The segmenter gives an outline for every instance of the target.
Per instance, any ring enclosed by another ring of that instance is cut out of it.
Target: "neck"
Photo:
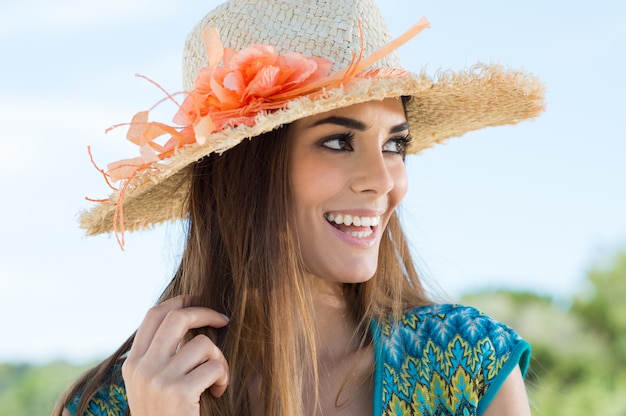
[[[330,282],[314,277],[312,292],[313,296],[314,316],[317,336],[318,354],[318,359],[323,360],[328,359],[332,360],[339,359],[347,354],[355,351],[358,347],[360,339],[356,334],[357,325],[351,312],[352,308],[352,301],[344,292],[344,283]]]
[[[361,338],[357,332],[357,324],[352,313],[353,305],[352,295],[346,294],[343,283],[335,283],[313,278],[313,300],[317,350],[317,361],[319,373],[318,390],[318,406],[322,414],[344,415],[361,414],[372,414],[371,404],[373,392],[371,379],[374,369],[374,356],[372,346],[361,346]],[[305,408],[311,408],[312,390],[304,398]]]

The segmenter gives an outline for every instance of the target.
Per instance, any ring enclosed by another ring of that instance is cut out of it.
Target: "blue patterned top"
[[[417,308],[405,314],[399,322],[386,321],[372,324],[375,352],[374,415],[472,416],[482,414],[512,370],[519,364],[523,375],[526,374],[530,357],[530,345],[511,329],[471,307],[444,304]],[[110,381],[101,388],[90,401],[87,410],[82,416],[123,416],[128,406],[124,384],[121,375],[121,365],[113,373]],[[68,410],[75,416],[80,396],[76,396],[68,406]]]
[[[89,402],[86,410],[82,416],[124,416],[128,407],[126,392],[124,383],[121,372],[121,364],[115,366],[111,375],[111,379],[100,388]],[[75,416],[81,396],[77,394],[68,405],[67,408],[72,416]]]
[[[527,370],[531,353],[530,345],[511,329],[471,307],[444,304],[427,306],[415,309],[405,314],[399,322],[393,323],[387,321],[372,325],[376,358],[374,390],[374,415],[470,416],[481,415],[493,399],[503,383],[518,363],[524,377]]]

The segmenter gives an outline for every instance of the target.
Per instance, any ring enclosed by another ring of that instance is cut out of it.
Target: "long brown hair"
[[[291,195],[288,177],[289,155],[288,125],[238,145],[222,155],[213,154],[196,163],[191,170],[191,186],[188,203],[187,242],[179,268],[159,301],[183,294],[191,295],[191,304],[212,308],[229,316],[232,321],[223,329],[203,328],[188,336],[203,333],[211,337],[223,352],[230,368],[230,385],[223,397],[216,400],[206,391],[201,398],[201,415],[234,415],[249,414],[249,389],[253,380],[258,381],[259,405],[265,415],[293,415],[312,414],[314,409],[303,409],[304,379],[317,380],[316,351],[312,304],[297,243],[291,212]],[[398,217],[394,212],[382,237],[377,273],[368,281],[358,285],[345,285],[346,295],[353,300],[353,316],[358,325],[356,335],[363,345],[369,341],[369,325],[372,320],[399,316],[405,309],[429,303],[416,272]],[[83,414],[90,399],[132,346],[133,335],[110,357],[81,377],[68,391],[55,410],[57,416],[72,398],[81,393],[77,414]]]

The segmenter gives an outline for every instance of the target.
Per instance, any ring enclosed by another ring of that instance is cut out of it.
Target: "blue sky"
[[[513,3],[488,1],[458,2],[395,0],[379,3],[393,33],[397,36],[424,14],[433,25],[399,51],[405,66],[414,71],[464,68],[479,62],[493,62],[539,74],[547,86],[547,112],[538,119],[515,126],[493,128],[471,133],[407,160],[412,183],[402,214],[425,279],[453,298],[472,290],[495,287],[529,290],[563,299],[583,289],[584,274],[594,261],[626,245],[626,127],[625,78],[626,6],[612,0],[556,2],[533,0]],[[164,226],[148,232],[127,235],[127,251],[121,252],[112,236],[86,238],[77,226],[77,212],[89,207],[83,196],[102,197],[108,193],[98,173],[90,166],[85,146],[92,145],[99,164],[136,154],[134,147],[123,142],[123,132],[103,135],[107,126],[128,120],[136,111],[148,108],[162,96],[154,87],[133,75],[144,74],[171,91],[181,91],[180,65],[182,44],[191,27],[219,1],[55,1],[0,2],[0,158],[1,221],[0,246],[0,361],[42,361],[58,358],[80,361],[109,354],[134,330],[169,278],[181,248],[177,225]]]

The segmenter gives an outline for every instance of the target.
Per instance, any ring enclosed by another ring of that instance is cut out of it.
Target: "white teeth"
[[[357,238],[364,238],[368,237],[373,234],[373,230],[371,229],[367,229],[369,230],[361,231],[348,231],[347,234]]]
[[[348,226],[352,225],[357,226],[372,227],[378,226],[380,221],[380,217],[378,216],[369,217],[363,216],[353,216],[349,214],[344,215],[340,214],[333,215],[335,214],[325,214],[325,217],[328,221],[333,222],[339,225],[344,225]]]

